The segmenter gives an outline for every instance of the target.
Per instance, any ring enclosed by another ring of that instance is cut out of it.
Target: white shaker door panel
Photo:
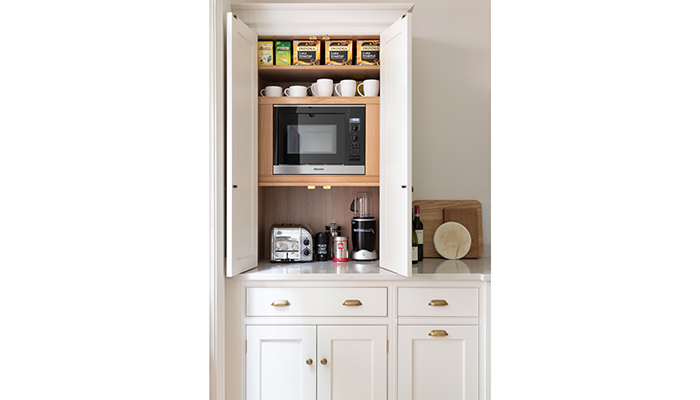
[[[316,400],[316,326],[248,326],[246,330],[247,340],[246,369],[246,400]],[[307,364],[306,360],[311,360],[311,365]]]
[[[478,326],[398,326],[398,400],[479,400],[478,379]],[[429,336],[430,331],[444,330],[448,336],[435,337]]]
[[[387,326],[318,326],[318,400],[387,400]]]
[[[257,151],[257,34],[231,13],[227,13],[226,94],[226,234],[226,276],[230,277],[257,266],[257,237],[257,196],[258,190]]]
[[[411,122],[411,79],[411,12],[381,33],[380,106],[380,217],[381,221],[380,238],[380,266],[404,276],[411,276],[411,246],[412,230],[411,221],[412,181],[411,158],[412,149]]]

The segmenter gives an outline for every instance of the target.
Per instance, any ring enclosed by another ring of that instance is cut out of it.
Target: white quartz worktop
[[[297,263],[272,263],[267,259],[259,262],[258,267],[234,277],[234,279],[247,280],[468,280],[491,281],[491,268],[489,256],[476,259],[447,260],[440,258],[426,258],[422,261],[413,265],[411,277],[405,277],[379,267],[379,262],[348,262],[338,263],[329,261],[325,262]]]

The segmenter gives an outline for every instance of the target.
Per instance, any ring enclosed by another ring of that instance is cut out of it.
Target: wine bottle
[[[417,239],[417,235],[415,230],[412,230],[412,263],[415,264],[418,262],[418,254]]]
[[[423,224],[420,220],[420,211],[419,206],[415,206],[415,217],[413,221],[413,229],[417,237],[416,241],[418,249],[418,261],[423,261]]]

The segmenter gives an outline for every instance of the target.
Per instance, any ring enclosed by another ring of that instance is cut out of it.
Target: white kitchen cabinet
[[[259,232],[270,228],[259,226],[257,163],[257,114],[258,82],[257,41],[259,37],[304,37],[326,35],[336,38],[347,37],[355,38],[379,37],[381,42],[380,91],[380,118],[379,225],[387,228],[379,230],[380,266],[404,276],[411,275],[411,124],[411,14],[414,4],[240,4],[232,3],[226,17],[226,138],[215,142],[226,142],[226,151],[220,158],[226,159],[225,200],[225,275],[230,277],[255,267],[260,259],[258,243]],[[320,69],[318,77],[324,77]]]
[[[404,400],[479,400],[479,337],[478,326],[459,326],[430,324],[418,326],[398,326],[398,400]]]
[[[246,400],[351,400],[356,399],[387,400],[387,326],[269,326],[247,326],[246,383]]]

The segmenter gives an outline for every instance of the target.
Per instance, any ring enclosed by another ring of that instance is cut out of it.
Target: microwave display
[[[275,105],[273,113],[273,174],[280,175],[328,174],[365,175],[365,105]]]

